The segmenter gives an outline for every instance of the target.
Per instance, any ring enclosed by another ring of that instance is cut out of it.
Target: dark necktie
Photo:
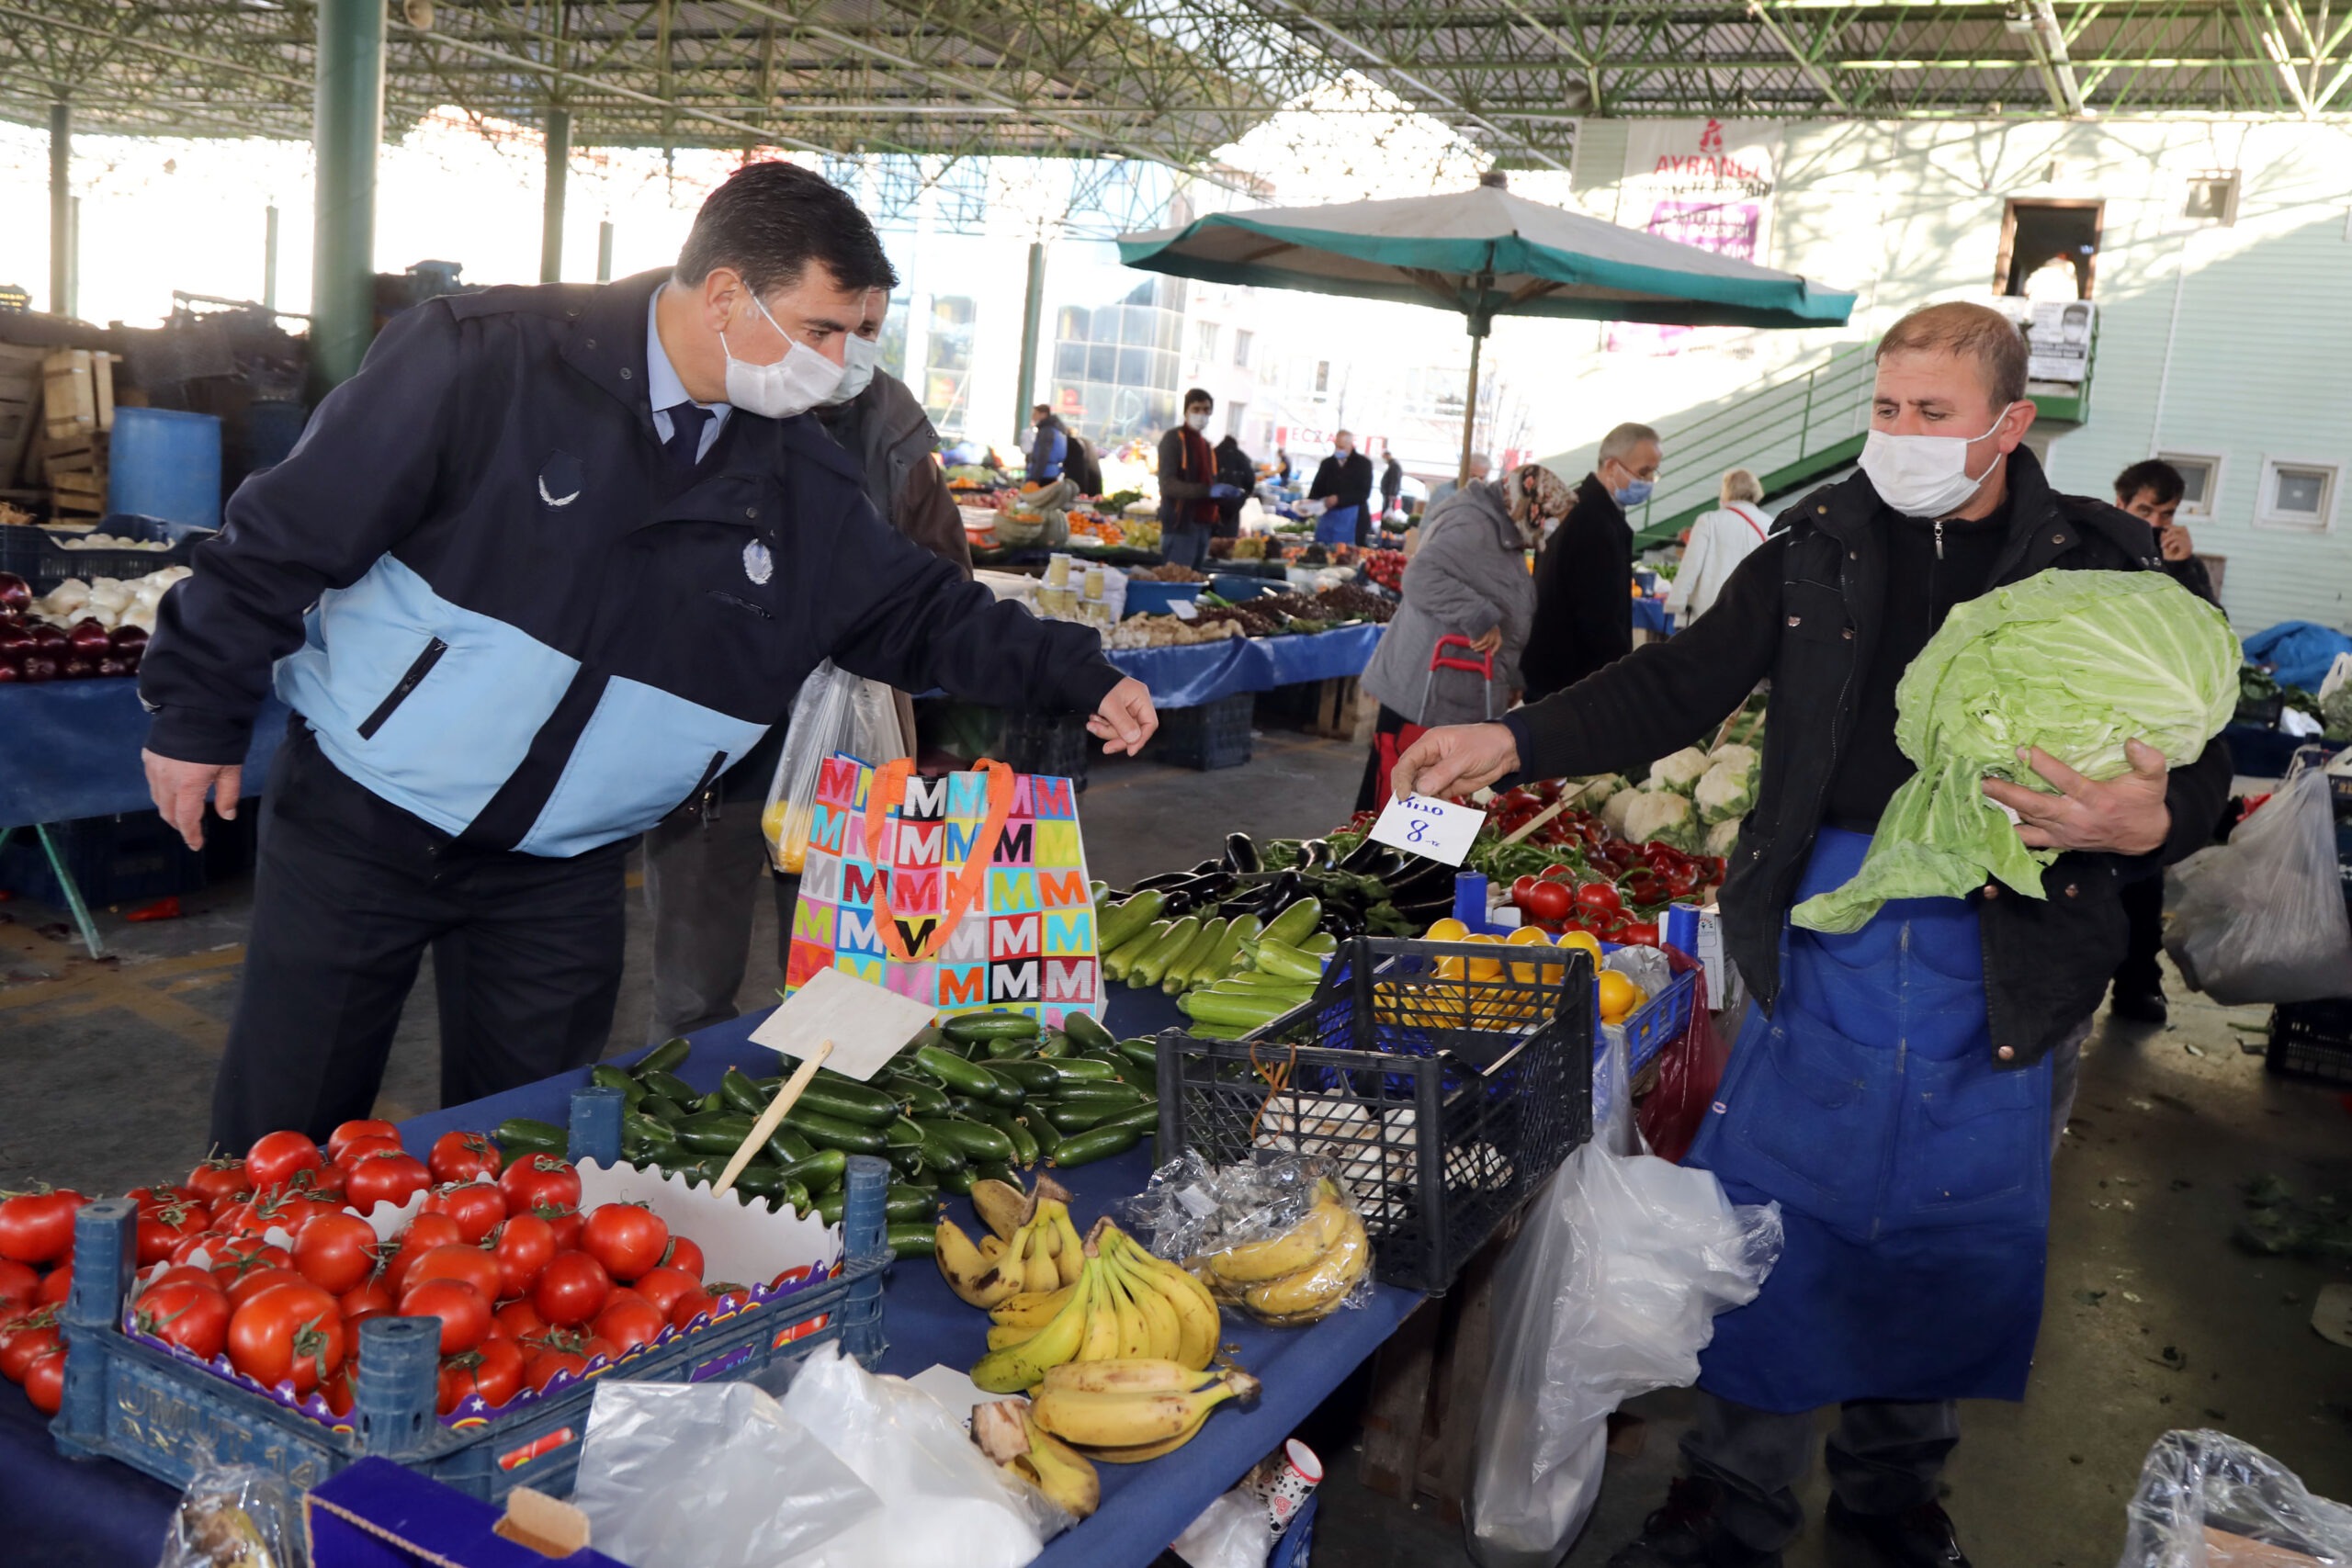
[[[681,481],[691,479],[698,462],[704,425],[712,416],[709,411],[689,400],[681,402],[667,410],[673,432],[664,445],[673,474]]]

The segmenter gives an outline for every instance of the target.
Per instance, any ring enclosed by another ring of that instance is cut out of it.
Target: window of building
[[[2331,526],[2338,468],[2332,464],[2274,457],[2267,458],[2256,513],[2256,524],[2318,533]]]
[[[885,320],[878,338],[879,366],[884,372],[903,381],[907,373],[906,361],[910,298],[903,293],[892,296],[887,309]]]
[[[2188,183],[2181,217],[2192,225],[2232,226],[2236,217],[2240,186],[2239,172],[2233,170],[2202,173]]]
[[[1247,368],[1250,365],[1254,334],[1249,330],[1237,330],[1234,341],[1234,365]]]
[[[2184,493],[2176,517],[2182,522],[2212,518],[2214,514],[2220,483],[2222,459],[2218,456],[2164,452],[2158,456],[2180,472],[2184,480]]]
[[[923,400],[927,416],[944,432],[959,432],[968,405],[967,395],[977,302],[968,297],[937,297],[932,302]]]
[[[1217,355],[1220,335],[1220,325],[1207,321],[1195,323],[1195,357],[1204,363],[1214,362]]]
[[[1234,402],[1227,405],[1226,434],[1238,439],[1241,437],[1248,409],[1247,403]]]
[[[2008,201],[1993,283],[1996,293],[2036,299],[2091,299],[2094,290],[2096,260],[2103,222],[2103,202],[2096,200]]]
[[[1327,395],[1329,389],[1330,361],[1319,360],[1315,362],[1313,380],[1313,390],[1317,395]]]

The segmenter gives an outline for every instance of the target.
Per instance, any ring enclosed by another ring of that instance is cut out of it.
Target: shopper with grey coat
[[[1473,481],[1433,507],[1420,526],[1420,543],[1402,579],[1402,601],[1361,679],[1361,687],[1381,705],[1358,809],[1377,809],[1386,799],[1385,783],[1396,756],[1425,727],[1476,722],[1501,716],[1522,683],[1518,668],[1534,615],[1536,593],[1525,554],[1540,537],[1543,522],[1563,515],[1574,500],[1564,481],[1539,464],[1514,468],[1501,481]],[[1468,638],[1474,647],[1445,649],[1452,659],[1492,658],[1492,679],[1469,671],[1430,667],[1442,637]]]

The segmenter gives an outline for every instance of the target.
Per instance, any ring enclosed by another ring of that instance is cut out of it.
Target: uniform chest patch
[[[559,450],[549,457],[537,476],[537,491],[543,504],[551,509],[560,509],[572,503],[582,494],[584,479],[582,465],[575,456]]]
[[[763,541],[753,540],[745,546],[742,554],[744,570],[749,581],[755,585],[763,585],[769,581],[773,574],[773,561],[770,550]]]

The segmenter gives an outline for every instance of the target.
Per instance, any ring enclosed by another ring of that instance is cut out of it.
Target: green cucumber
[[[804,1111],[797,1105],[786,1114],[785,1122],[820,1148],[837,1149],[848,1153],[884,1154],[889,1144],[881,1128],[848,1122],[816,1111]]]
[[[940,1173],[939,1184],[942,1190],[959,1196],[967,1196],[977,1178],[975,1171],[967,1164]]]
[[[1020,1116],[1001,1106],[973,1103],[974,1108],[965,1112],[967,1116],[996,1130],[1006,1136],[1012,1145],[1012,1162],[1024,1167],[1035,1166],[1039,1152],[1036,1141]]]
[[[964,1043],[974,1043],[1003,1039],[1035,1040],[1041,1032],[1038,1021],[1030,1015],[1000,1011],[958,1014],[948,1019],[942,1026],[943,1032],[949,1040]]]
[[[884,1131],[886,1145],[891,1152],[909,1147],[920,1148],[923,1136],[920,1128],[905,1116],[899,1116]]]
[[[1202,923],[1198,916],[1187,915],[1174,924],[1128,971],[1127,985],[1138,988],[1151,988],[1159,985],[1168,968],[1190,945],[1200,931]]]
[[[923,1169],[943,1179],[967,1167],[969,1162],[964,1152],[945,1138],[933,1135],[927,1132],[922,1149]]]
[[[780,1174],[783,1179],[801,1181],[812,1190],[838,1183],[842,1179],[846,1169],[847,1154],[840,1149],[820,1149],[807,1159],[781,1168]]]
[[[887,1231],[888,1243],[894,1257],[900,1258],[929,1258],[936,1255],[936,1225],[910,1222],[889,1224]]]
[[[638,1079],[650,1093],[662,1096],[682,1105],[691,1105],[701,1098],[702,1093],[673,1074],[662,1070],[638,1073]]]
[[[637,1109],[640,1114],[668,1125],[673,1125],[684,1118],[687,1113],[684,1106],[665,1097],[649,1093],[638,1102]]]
[[[981,1099],[995,1099],[999,1091],[998,1081],[982,1067],[956,1055],[943,1047],[927,1046],[917,1052],[917,1060],[923,1068],[941,1079],[949,1089]]]
[[[647,1094],[645,1088],[622,1069],[609,1064],[598,1064],[591,1068],[592,1085],[616,1089],[623,1094],[626,1107],[634,1108]]]
[[[1038,1055],[1043,1043],[1042,1039],[1008,1037],[986,1042],[983,1048],[983,1057],[990,1064],[1033,1057]]]
[[[754,1119],[742,1112],[721,1111],[691,1115],[678,1123],[675,1130],[681,1145],[691,1154],[701,1156],[731,1156],[753,1132]]]
[[[899,1101],[887,1091],[846,1079],[828,1079],[821,1075],[807,1085],[796,1106],[848,1122],[877,1126],[886,1124],[899,1115]]]
[[[562,1155],[568,1143],[568,1131],[550,1122],[532,1118],[512,1117],[499,1122],[492,1137],[510,1163],[518,1152],[529,1154],[553,1153]]]
[[[1051,1061],[1035,1060],[1032,1061],[990,1063],[989,1069],[1000,1077],[1011,1077],[1030,1096],[1050,1094],[1062,1079],[1058,1066]]]
[[[882,1087],[894,1095],[900,1111],[924,1114],[943,1114],[948,1103],[948,1096],[935,1084],[924,1082],[905,1074],[898,1074]]]
[[[1159,1057],[1157,1041],[1149,1038],[1135,1038],[1116,1043],[1115,1050],[1130,1062],[1156,1068]]]
[[[922,1182],[927,1179],[923,1145],[891,1147],[887,1152],[887,1158],[899,1178],[909,1182]]]
[[[650,1072],[673,1072],[687,1059],[691,1050],[690,1041],[682,1036],[674,1036],[650,1051],[630,1066],[629,1071],[639,1076]]]
[[[1083,1081],[1106,1082],[1116,1078],[1116,1069],[1111,1065],[1093,1056],[1070,1058],[1055,1064],[1062,1085]]]
[[[927,1189],[903,1184],[892,1184],[886,1194],[886,1216],[893,1222],[936,1221],[938,1201],[934,1193]]]
[[[1013,1156],[1013,1143],[1004,1133],[983,1123],[951,1117],[947,1118],[916,1119],[927,1138],[936,1138],[948,1144],[967,1158],[1009,1161]]]
[[[727,1109],[756,1117],[764,1111],[772,1091],[765,1092],[737,1067],[729,1066],[722,1077],[718,1091]]]
[[[1288,906],[1265,925],[1261,935],[1264,939],[1290,945],[1303,940],[1317,929],[1322,914],[1320,900],[1307,896]]]
[[[1069,1055],[1075,1048],[1069,1035],[1065,1031],[1049,1029],[1045,1032],[1036,1054],[1038,1057],[1048,1060],[1057,1059]]]
[[[779,1125],[767,1140],[767,1155],[780,1164],[787,1164],[808,1157],[815,1152],[815,1145],[800,1134],[788,1126]]]
[[[1166,893],[1156,889],[1137,894],[1098,914],[1096,931],[1098,952],[1108,953],[1152,924],[1166,903]]]
[[[1105,1028],[1091,1014],[1073,1010],[1064,1016],[1062,1029],[1076,1049],[1095,1049],[1114,1047],[1115,1042]]]
[[[1021,1186],[1021,1179],[1012,1165],[1005,1162],[977,1162],[971,1167],[975,1179],[992,1179],[1015,1187]]]
[[[1040,1156],[1049,1159],[1063,1135],[1052,1123],[1042,1105],[1033,1104],[1026,1108],[1019,1119],[1038,1148]]]
[[[1057,1150],[1050,1163],[1060,1168],[1079,1166],[1127,1152],[1140,1141],[1146,1130],[1140,1124],[1100,1127],[1066,1137]]]
[[[991,1097],[995,1103],[1015,1108],[1024,1102],[1027,1097],[1026,1089],[1021,1081],[1002,1070],[1004,1064],[999,1063],[979,1064],[981,1070],[989,1075],[996,1087]]]
[[[786,1194],[786,1176],[778,1167],[753,1164],[746,1166],[737,1176],[732,1190],[748,1197],[770,1201],[780,1201]]]
[[[1057,1103],[1046,1109],[1046,1117],[1065,1138],[1087,1131],[1134,1108],[1133,1102],[1103,1100],[1088,1100]]]
[[[846,1198],[844,1192],[839,1190],[816,1198],[815,1208],[823,1224],[830,1226],[841,1224],[844,1215]]]
[[[1120,1080],[1076,1082],[1067,1086],[1056,1098],[1056,1103],[1067,1104],[1087,1101],[1104,1101],[1117,1103],[1132,1103],[1144,1096],[1143,1091]]]
[[[1173,995],[1184,990],[1191,983],[1191,977],[1197,967],[1205,964],[1221,942],[1230,925],[1230,920],[1221,917],[1211,919],[1180,956],[1170,964],[1161,983],[1163,993]],[[1116,1043],[1106,1040],[1103,1048],[1109,1049]]]

